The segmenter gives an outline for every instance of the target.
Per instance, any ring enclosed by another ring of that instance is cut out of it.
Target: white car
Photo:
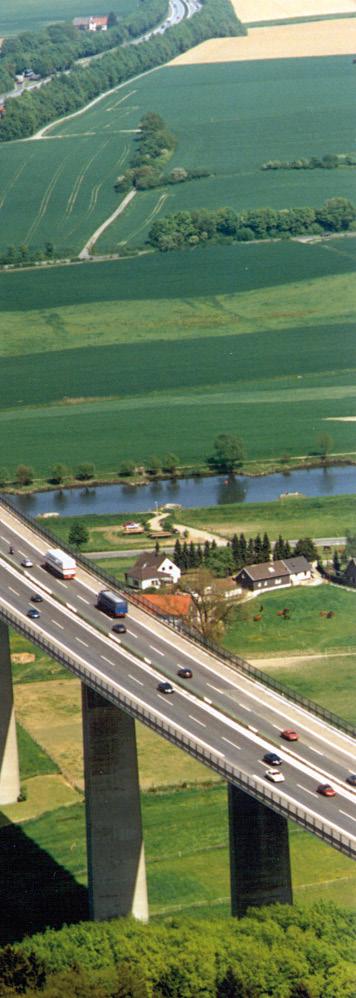
[[[285,777],[284,776],[281,772],[282,771],[274,769],[270,769],[265,772],[265,778],[274,783],[277,783],[284,782]]]
[[[24,567],[28,568],[32,568],[33,566],[33,564],[31,560],[27,558],[26,558],[21,561],[21,565]]]

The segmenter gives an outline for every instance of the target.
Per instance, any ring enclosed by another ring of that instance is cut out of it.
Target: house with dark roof
[[[349,561],[344,573],[344,580],[351,585],[356,585],[356,559],[352,557]]]
[[[169,557],[164,552],[148,551],[140,555],[133,566],[125,572],[125,579],[127,584],[133,588],[143,590],[150,588],[155,588],[159,589],[162,584],[172,583],[176,585],[181,575],[181,571]]]
[[[311,566],[304,556],[299,556],[294,558],[286,559],[251,565],[244,566],[236,576],[236,581],[240,583],[244,588],[259,592],[284,588],[298,584],[311,578]]]

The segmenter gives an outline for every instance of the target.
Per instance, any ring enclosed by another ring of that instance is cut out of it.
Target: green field
[[[198,464],[209,455],[217,432],[238,432],[245,441],[248,461],[278,458],[286,452],[293,456],[314,451],[316,435],[326,429],[332,433],[334,453],[354,453],[354,424],[346,422],[325,423],[326,418],[349,416],[353,411],[356,347],[352,321],[354,310],[354,285],[350,277],[354,267],[356,239],[307,246],[295,243],[205,248],[194,255],[194,269],[189,254],[151,255],[125,261],[0,275],[0,349],[2,354],[1,431],[0,464],[12,472],[24,460],[33,465],[39,478],[58,460],[73,467],[85,460],[94,460],[98,473],[115,473],[124,458],[142,462],[154,453],[176,452],[183,464]]]
[[[37,30],[43,28],[49,23],[72,20],[75,16],[88,16],[88,5],[87,0],[11,0],[10,4],[3,6],[1,13],[0,28],[2,36],[16,34],[20,32]],[[137,7],[137,0],[115,0],[113,10],[121,17],[125,16]],[[106,0],[96,0],[95,5],[95,15],[105,15],[109,12]]]
[[[320,537],[345,536],[347,531],[354,532],[356,525],[356,496],[351,495],[333,497],[285,499],[272,502],[231,504],[183,511],[180,520],[190,527],[216,532],[229,539],[235,533],[245,533],[246,537],[255,536],[259,532],[267,531],[271,540],[275,540],[281,533],[285,539],[296,540],[301,536]],[[285,483],[288,487],[288,477]]]
[[[96,247],[100,253],[115,250],[118,244],[142,245],[153,217],[186,208],[231,206],[236,209],[268,206],[279,208],[309,204],[315,207],[334,195],[354,197],[355,183],[353,169],[265,172],[259,168],[266,159],[289,159],[332,152],[353,151],[353,99],[350,75],[353,69],[349,58],[337,57],[320,59],[300,59],[204,66],[166,67],[125,84],[86,112],[52,127],[43,141],[3,144],[0,150],[0,249],[12,244],[25,243],[37,248],[52,239],[58,255],[78,253],[90,236],[114,210],[120,199],[112,187],[117,176],[126,169],[134,147],[132,130],[136,129],[143,113],[150,109],[159,112],[177,137],[177,149],[169,164],[210,169],[209,178],[159,190],[139,193],[122,217],[103,234]]]

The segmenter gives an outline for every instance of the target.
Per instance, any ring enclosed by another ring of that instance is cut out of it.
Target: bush
[[[23,465],[19,465],[16,470],[16,480],[17,484],[21,486],[25,486],[31,484],[34,478],[34,474],[33,469],[29,466]]]
[[[80,465],[77,470],[75,474],[76,479],[80,481],[84,481],[89,480],[94,478],[96,473],[96,469],[94,464],[90,462],[87,462]]]

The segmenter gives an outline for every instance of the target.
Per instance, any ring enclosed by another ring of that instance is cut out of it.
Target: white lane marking
[[[61,624],[56,620],[52,618],[51,617],[51,622],[55,624],[58,627],[63,630],[64,630],[64,626]]]
[[[239,750],[241,750],[241,746],[236,745],[234,742],[224,736],[222,736],[222,740],[223,740],[229,744],[233,747]]]
[[[65,588],[68,588],[68,586],[61,580],[57,578],[56,581],[59,584]]]
[[[151,660],[146,657],[143,658],[144,662],[148,665],[152,665],[152,664]]]
[[[344,811],[340,809],[339,808],[339,813],[340,813],[349,818],[353,821],[356,821],[356,817],[351,815]]]
[[[298,784],[297,783],[298,788],[302,789],[303,791],[316,798],[317,799],[318,799],[318,795],[302,785]]]
[[[0,535],[1,539],[7,543],[8,543],[8,538],[4,537],[4,535]]]
[[[78,594],[77,597],[80,600],[88,605],[89,605],[90,601],[83,597]]]
[[[215,686],[210,683],[207,682],[206,684],[207,686],[220,694],[225,691],[220,690],[222,689]]]
[[[250,708],[243,704],[238,704],[239,707],[249,712],[252,712]]]
[[[192,715],[188,715],[190,719],[194,721],[196,723],[204,727],[206,727],[206,724],[202,722],[198,719],[196,718]]]
[[[162,655],[160,656],[164,657],[165,653],[164,653],[158,649],[151,645],[148,646],[157,654]]]
[[[171,702],[169,696],[167,700],[166,697],[167,696],[162,696],[162,695],[158,693],[158,697],[166,703],[170,703]]]
[[[222,680],[234,689],[239,689],[252,699],[257,700],[259,704],[282,716],[284,726],[286,722],[285,717],[287,707],[298,714],[298,726],[310,734],[307,725],[301,721],[301,716],[309,722],[310,718],[307,711],[299,705],[280,697],[278,693],[263,685],[260,680],[244,676],[245,684],[244,686],[237,682],[237,675],[227,677],[222,675]],[[175,653],[179,652],[192,660],[207,671],[216,675],[216,667],[209,664],[196,654],[190,653],[183,645],[183,649],[173,640],[177,635],[166,636],[160,632],[159,638],[174,649]],[[329,745],[333,730],[327,723],[312,714],[312,720],[327,734],[323,735],[316,730],[315,737]],[[152,623],[146,623],[136,617],[132,617],[137,625],[152,632]],[[353,747],[353,739],[343,732],[338,732],[339,736],[344,738],[346,744]],[[350,755],[350,749],[337,745],[337,751],[346,755]],[[246,685],[250,685],[261,692],[259,696],[246,689]],[[261,700],[261,695],[277,701],[278,707],[274,706],[271,702]],[[134,605],[131,610],[136,611]],[[257,734],[259,729],[250,729],[255,730]]]
[[[20,593],[13,588],[14,587],[8,586],[8,589],[15,594],[15,595],[20,596]]]
[[[24,557],[25,558],[29,557],[28,556],[25,552],[20,549],[18,549],[18,553]]]
[[[86,647],[89,647],[87,642],[84,641],[80,638],[76,636],[75,635],[75,640],[79,643]]]
[[[138,635],[133,632],[129,629],[127,627],[127,633],[131,635],[129,636],[135,637],[133,638],[138,639]]]
[[[136,677],[130,674],[128,674],[128,678],[129,678],[136,682],[137,683],[141,686],[145,685]]]
[[[310,751],[312,751],[317,754],[321,756],[323,756],[326,754],[324,753],[310,745],[308,747]]]
[[[275,724],[272,724],[272,727],[277,730],[280,731],[280,726]]]
[[[248,725],[247,728],[255,734],[258,734],[258,729],[250,725]]]
[[[113,662],[105,656],[104,655],[100,655],[101,659],[105,661],[109,664],[113,666],[116,664]]]

